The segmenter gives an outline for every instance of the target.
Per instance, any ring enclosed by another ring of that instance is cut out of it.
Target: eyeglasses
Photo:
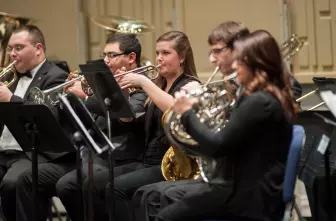
[[[214,48],[209,51],[209,55],[217,55],[223,51],[224,50],[230,48],[228,46],[224,46],[220,48]]]
[[[13,46],[15,47],[8,46],[6,49],[6,53],[8,53],[8,54],[12,52],[13,48],[15,53],[16,51],[16,53],[21,51],[27,46],[25,45],[19,44],[17,45]]]
[[[111,52],[107,52],[109,53],[104,53],[101,55],[101,59],[102,58],[108,57],[110,59],[114,59],[112,58],[118,57],[122,55],[126,55],[128,53],[122,52],[124,53],[116,53],[118,54]]]

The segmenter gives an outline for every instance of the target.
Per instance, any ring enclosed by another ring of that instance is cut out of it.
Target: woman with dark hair
[[[227,124],[221,131],[214,133],[198,119],[193,108],[198,101],[187,97],[183,91],[175,93],[175,102],[172,108],[177,113],[181,115],[181,120],[187,132],[200,144],[199,151],[203,154],[217,159],[226,158],[222,166],[225,170],[222,179],[222,183],[206,183],[198,189],[183,196],[181,200],[164,208],[157,216],[157,220],[167,220],[171,221],[182,220],[222,219],[237,220],[277,220],[284,210],[284,204],[282,200],[282,189],[285,165],[292,136],[292,124],[297,109],[292,98],[288,72],[284,70],[281,54],[276,40],[266,31],[260,30],[254,32],[247,36],[237,40],[234,44],[234,61],[232,66],[238,75],[237,81],[241,86],[238,91],[239,95],[235,107]]]

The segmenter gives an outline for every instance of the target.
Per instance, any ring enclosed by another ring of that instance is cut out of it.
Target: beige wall
[[[90,16],[111,15],[131,16],[138,19],[142,19],[155,26],[154,32],[142,34],[139,37],[143,47],[143,54],[153,62],[155,61],[155,39],[165,32],[174,29],[184,31],[189,36],[194,51],[197,69],[204,80],[214,68],[208,63],[207,50],[207,35],[212,28],[219,23],[226,20],[238,20],[243,22],[252,30],[263,28],[270,31],[281,44],[282,40],[282,28],[284,28],[281,18],[281,0],[151,0],[31,0],[27,1],[17,0],[0,0],[1,11],[19,14],[37,19],[36,23],[43,31],[47,40],[48,56],[53,59],[67,60],[72,70],[77,68],[77,64],[89,59],[97,59],[101,53],[106,36],[105,31],[90,21]],[[312,76],[323,76],[336,77],[336,1],[324,0],[288,0],[290,13],[289,32],[293,32],[306,39],[306,43],[299,53],[293,60],[294,72],[302,83],[309,83]]]
[[[80,56],[78,56],[79,52],[78,38],[77,15],[77,6],[75,0],[0,0],[1,11],[9,13],[17,14],[37,20],[34,24],[38,26],[44,33],[46,40],[48,58],[52,60],[66,60],[69,64],[71,68],[75,68],[79,60]]]
[[[142,19],[156,27],[153,33],[144,33],[140,38],[143,48],[143,54],[155,63],[155,40],[163,33],[173,29],[183,31],[189,36],[194,52],[196,64],[200,77],[206,78],[214,68],[208,61],[208,54],[207,35],[214,26],[228,19],[243,21],[252,30],[259,28],[263,28],[269,30],[278,40],[280,37],[280,5],[278,0],[206,0],[208,1],[200,0],[98,0],[98,7],[94,7],[96,0],[84,0],[84,5],[86,5],[86,13],[93,16],[106,15],[113,15],[130,16],[138,19]],[[90,36],[90,58],[94,58],[98,56],[101,51],[103,39],[107,36],[102,29],[96,26],[93,22],[89,22]],[[262,7],[268,8],[262,13],[259,12]],[[244,4],[244,8],[240,7]]]
[[[317,76],[336,77],[336,0],[291,0],[292,10],[292,29],[299,35],[307,39],[306,45],[300,52],[298,56],[294,60],[294,70],[298,79],[302,82],[309,82],[312,76]]]

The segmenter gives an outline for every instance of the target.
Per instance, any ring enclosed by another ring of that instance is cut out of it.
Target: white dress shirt
[[[24,76],[19,79],[17,86],[15,90],[14,95],[18,96],[22,98],[24,97],[29,86],[33,80],[37,72],[41,67],[46,60],[44,60],[38,65],[33,69],[31,71],[32,78],[31,78]],[[22,151],[22,149],[11,133],[5,125],[4,128],[2,135],[0,139],[0,151],[9,150],[15,150]]]

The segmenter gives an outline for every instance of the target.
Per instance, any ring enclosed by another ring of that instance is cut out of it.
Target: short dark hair
[[[249,30],[243,23],[234,21],[227,21],[220,24],[214,28],[211,32],[208,37],[208,44],[211,45],[215,44],[218,42],[223,41],[229,48],[233,49],[233,45],[234,41],[242,37],[246,36],[250,33]]]
[[[139,68],[140,64],[141,50],[141,45],[136,37],[136,35],[132,34],[121,33],[117,33],[107,38],[106,43],[106,44],[113,43],[119,43],[119,49],[123,52],[127,54],[134,52],[136,55],[136,63]]]
[[[32,40],[31,39],[31,44],[35,45],[39,43],[44,47],[44,51],[46,51],[46,47],[45,40],[44,36],[42,32],[37,26],[33,25],[25,25],[18,28],[13,31],[13,34],[25,31],[28,32],[29,36],[31,36]]]

